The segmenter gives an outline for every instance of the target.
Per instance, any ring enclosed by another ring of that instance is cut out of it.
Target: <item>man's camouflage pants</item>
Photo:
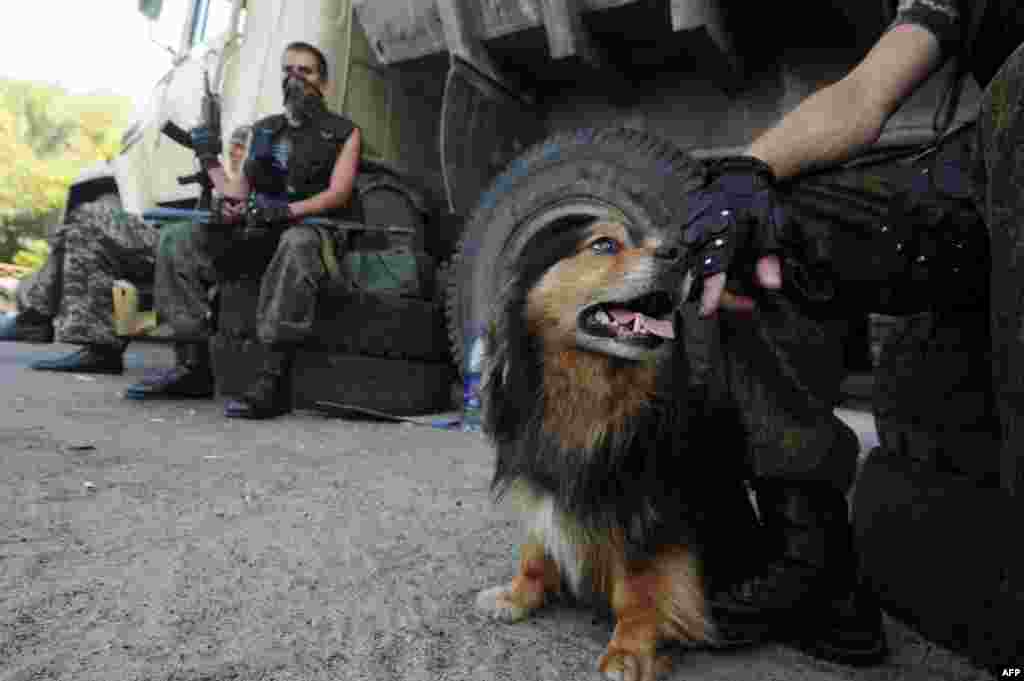
[[[321,236],[315,228],[293,225],[278,236],[255,240],[242,239],[214,226],[192,225],[178,225],[162,230],[156,266],[156,296],[161,321],[169,322],[177,335],[198,339],[214,332],[210,325],[212,314],[209,292],[217,281],[235,276],[259,277],[261,282],[257,314],[257,337],[267,345],[285,345],[301,343],[312,335],[318,295],[329,278],[321,254]]]
[[[989,230],[992,256],[991,290],[992,375],[1002,437],[1002,480],[1006,486],[1020,489],[1022,474],[1018,461],[1024,451],[1024,44],[1004,64],[983,95],[979,117],[978,138],[974,170],[978,188],[977,199]]]
[[[139,218],[107,203],[96,202],[79,207],[65,224],[60,225],[50,242],[51,254],[41,269],[20,283],[16,295],[19,309],[30,309],[54,319],[56,339],[61,342],[85,345],[119,346],[123,342],[116,336],[113,321],[113,283],[119,279],[148,281],[152,279],[158,231]]]

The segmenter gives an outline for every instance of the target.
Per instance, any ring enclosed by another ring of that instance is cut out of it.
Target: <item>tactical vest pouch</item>
[[[285,175],[274,168],[273,147],[274,130],[266,127],[257,127],[252,130],[249,152],[244,165],[244,172],[249,181],[252,188],[258,192],[270,194],[283,194],[286,190]]]

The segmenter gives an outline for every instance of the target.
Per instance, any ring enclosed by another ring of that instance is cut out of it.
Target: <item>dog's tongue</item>
[[[674,338],[674,331],[671,320],[660,320],[652,318],[637,312],[622,308],[612,308],[607,311],[618,325],[631,325],[633,333],[647,333],[670,339]]]

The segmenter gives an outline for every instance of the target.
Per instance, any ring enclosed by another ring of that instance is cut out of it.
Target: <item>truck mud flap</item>
[[[458,57],[453,57],[446,81],[441,122],[441,158],[445,186],[450,212],[465,216],[495,175],[515,156],[544,135],[543,121],[523,99],[501,84],[488,77]]]
[[[853,518],[863,574],[878,593],[884,610],[930,639],[970,658],[974,663],[989,669],[1019,663],[1024,644],[1024,631],[1018,617],[1024,609],[1024,583],[1019,572],[1012,571],[1018,554],[1014,538],[1015,516],[1011,498],[997,486],[983,486],[966,478],[921,467],[904,457],[894,456],[877,447],[867,458],[854,491]]]

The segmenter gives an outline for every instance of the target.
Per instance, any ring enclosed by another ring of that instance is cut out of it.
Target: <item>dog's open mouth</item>
[[[675,306],[671,297],[667,292],[658,291],[625,301],[610,301],[589,306],[580,314],[580,328],[590,335],[653,346],[675,337],[673,325],[673,314]]]

